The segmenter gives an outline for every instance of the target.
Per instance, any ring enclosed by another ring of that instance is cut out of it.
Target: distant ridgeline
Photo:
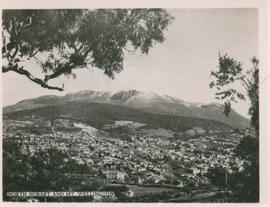
[[[102,128],[117,121],[125,120],[144,124],[143,128],[162,128],[178,132],[182,132],[194,129],[198,131],[203,130],[212,130],[227,131],[234,128],[245,128],[249,126],[249,121],[234,111],[227,118],[223,113],[223,106],[219,104],[213,104],[205,105],[201,104],[189,103],[183,101],[169,96],[162,96],[152,93],[145,93],[133,90],[131,91],[122,91],[114,93],[110,92],[83,91],[78,93],[68,94],[62,97],[56,96],[45,96],[23,101],[11,106],[4,107],[4,116],[14,119],[21,119],[26,116],[40,118],[47,120],[51,120],[59,118],[65,118],[83,122],[88,124],[98,129]]]

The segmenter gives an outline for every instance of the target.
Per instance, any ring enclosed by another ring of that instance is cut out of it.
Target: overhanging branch
[[[11,71],[12,71],[25,76],[32,81],[36,83],[42,87],[45,88],[53,90],[64,91],[64,83],[63,85],[60,89],[60,87],[52,86],[49,85],[43,80],[34,76],[28,71],[24,69],[22,68],[24,67],[20,67],[16,64],[17,65],[3,66],[2,68],[2,72],[5,73]]]
[[[66,66],[68,67],[63,67],[59,69],[55,72],[49,75],[45,75],[45,77],[43,81],[43,82],[47,83],[50,79],[53,79],[58,77],[66,72],[70,72],[74,66]]]

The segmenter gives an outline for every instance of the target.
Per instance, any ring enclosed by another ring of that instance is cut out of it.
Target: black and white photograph
[[[244,7],[216,8],[161,8],[153,6],[152,8],[30,8],[2,9],[1,15],[2,47],[2,187],[2,203],[66,203],[70,202],[105,203],[260,203],[261,187],[260,169],[261,121],[261,96],[260,85],[262,69],[259,36],[259,8]]]

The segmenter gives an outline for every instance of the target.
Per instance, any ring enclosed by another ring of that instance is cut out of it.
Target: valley
[[[236,129],[225,123],[219,121],[197,117],[147,112],[141,109],[112,104],[95,102],[76,101],[66,102],[54,102],[47,105],[41,105],[17,109],[12,106],[4,110],[3,123],[3,146],[15,144],[18,148],[21,155],[27,160],[36,159],[39,154],[48,153],[53,149],[63,154],[64,158],[59,160],[61,167],[57,174],[78,183],[71,188],[79,190],[83,189],[106,190],[111,189],[115,194],[114,201],[137,202],[151,201],[174,202],[201,201],[210,199],[224,199],[224,193],[228,196],[229,192],[216,187],[209,178],[210,169],[219,168],[223,169],[229,174],[240,172],[246,163],[235,155],[235,148],[245,135],[245,129]],[[103,198],[92,198],[96,201]],[[124,99],[130,99],[128,94]],[[44,102],[44,98],[38,101]]]

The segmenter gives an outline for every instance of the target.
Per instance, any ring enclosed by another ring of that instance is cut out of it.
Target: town
[[[68,173],[69,176],[92,181],[97,181],[104,185],[109,183],[114,184],[139,185],[156,185],[173,186],[178,188],[195,187],[211,185],[209,179],[206,175],[209,169],[215,167],[222,167],[229,173],[243,170],[244,161],[235,156],[234,149],[244,135],[232,129],[231,132],[224,132],[212,131],[185,139],[175,138],[170,136],[151,134],[139,129],[143,124],[137,124],[134,130],[130,134],[126,134],[125,138],[113,137],[105,131],[98,130],[84,123],[68,119],[59,118],[52,121],[42,119],[35,117],[26,117],[22,120],[14,120],[4,117],[3,139],[5,143],[12,140],[20,145],[22,154],[32,157],[36,152],[45,151],[50,148],[54,148],[68,155],[70,159],[75,161],[81,165],[86,165],[92,168],[91,173]]]

